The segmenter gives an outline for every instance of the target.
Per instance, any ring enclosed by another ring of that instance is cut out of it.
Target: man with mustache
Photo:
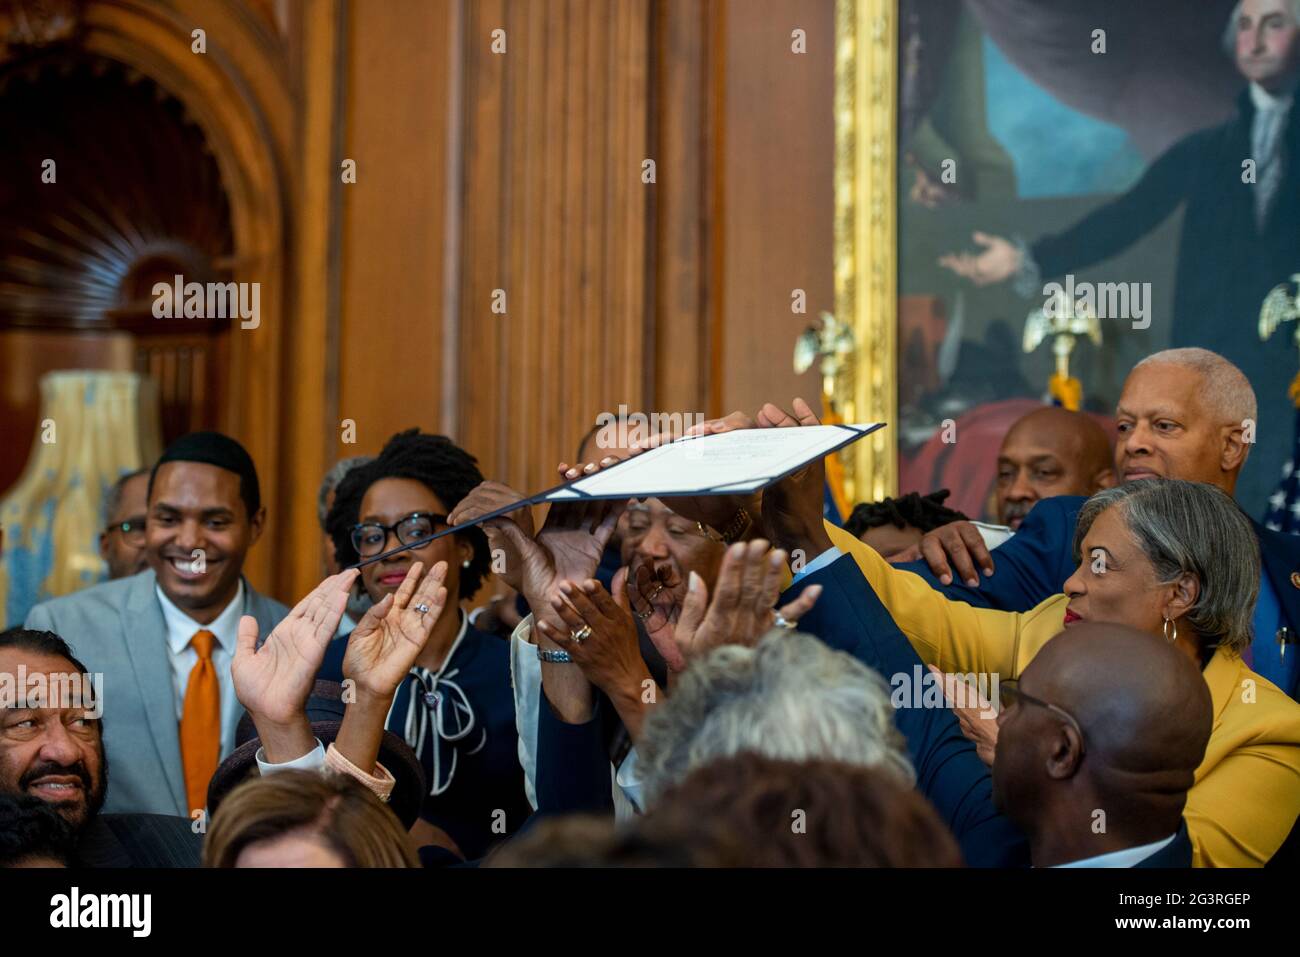
[[[198,866],[202,838],[185,818],[146,814],[102,814],[108,775],[100,718],[94,717],[101,702],[68,699],[18,702],[0,709],[0,795],[40,799],[56,811],[74,833],[76,863],[85,866]],[[54,686],[53,678],[72,675],[87,676],[87,668],[74,656],[65,641],[50,632],[14,628],[0,633],[0,674],[13,681],[23,674],[29,686],[33,676],[44,676],[47,685]],[[119,690],[111,684],[110,696]]]
[[[240,618],[254,616],[262,634],[268,634],[288,611],[284,606],[253,591],[241,574],[247,552],[260,536],[265,520],[256,470],[246,450],[234,439],[212,431],[184,435],[166,450],[150,474],[146,526],[147,571],[38,605],[29,613],[26,627],[65,635],[112,689],[113,717],[105,733],[105,745],[116,771],[104,805],[111,812],[142,812],[190,817],[205,807],[207,785],[221,758],[232,751],[241,710],[229,675]]]
[[[1214,352],[1188,347],[1155,353],[1137,364],[1127,378],[1116,412],[1119,432],[1115,450],[1115,473],[1120,482],[1162,477],[1211,483],[1232,495],[1253,442],[1256,407],[1255,393],[1241,370]],[[991,554],[971,523],[954,522],[926,535],[920,548],[925,561],[905,565],[952,598],[977,606],[1025,612],[1047,597],[1060,592],[1075,568],[1072,544],[1075,521],[1085,498],[1078,495],[1042,499],[1031,511],[1014,537]],[[1263,570],[1254,620],[1254,643],[1245,656],[1247,665],[1295,698],[1298,692],[1300,607],[1300,537],[1280,534],[1252,521],[1260,546]]]
[[[1029,413],[1015,422],[1004,437],[997,459],[996,497],[998,517],[1001,524],[1017,529],[1034,504],[1041,499],[1059,495],[1080,495],[1086,497],[1114,483],[1110,444],[1103,429],[1089,415],[1054,406],[1046,406]]]

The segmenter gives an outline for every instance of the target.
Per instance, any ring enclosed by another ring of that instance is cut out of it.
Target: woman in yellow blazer
[[[889,565],[871,548],[844,531],[827,525],[827,533],[838,550],[854,556],[868,581],[923,660],[947,672],[994,674],[1015,679],[1044,644],[1074,622],[1088,620],[1126,624],[1176,644],[1200,665],[1213,701],[1214,723],[1204,759],[1197,771],[1184,814],[1193,846],[1195,866],[1257,866],[1266,863],[1287,838],[1300,812],[1300,705],[1244,664],[1239,654],[1249,643],[1260,574],[1258,546],[1247,519],[1227,495],[1211,485],[1162,479],[1146,479],[1103,491],[1088,500],[1079,516],[1075,539],[1077,569],[1060,594],[1021,614],[974,607],[946,598],[918,576]]]

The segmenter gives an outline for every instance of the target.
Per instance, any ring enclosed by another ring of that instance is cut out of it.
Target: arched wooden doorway
[[[210,2],[151,3],[144,0],[20,0],[0,6],[0,72],[10,92],[35,92],[42,101],[67,105],[63,115],[44,118],[15,108],[9,118],[46,131],[51,149],[62,149],[62,182],[80,189],[80,221],[43,197],[40,165],[26,177],[8,171],[1,212],[29,229],[26,249],[7,238],[0,254],[0,365],[9,367],[7,396],[16,407],[33,402],[38,371],[69,367],[139,368],[160,378],[168,433],[204,426],[218,427],[243,441],[258,464],[274,529],[279,483],[283,342],[286,336],[287,228],[291,199],[284,185],[293,132],[287,47],[265,5]],[[257,328],[243,328],[236,322],[160,326],[144,306],[153,280],[178,266],[215,279],[261,284]],[[272,550],[263,546],[252,553],[248,572],[259,587],[271,588]],[[29,164],[35,155],[27,149],[11,151],[9,164]],[[31,432],[5,442],[10,448],[27,449]],[[107,168],[98,184],[88,161],[92,157]],[[205,52],[195,52],[195,29],[204,31]]]

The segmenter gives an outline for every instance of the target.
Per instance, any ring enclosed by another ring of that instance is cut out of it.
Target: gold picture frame
[[[898,0],[836,0],[834,280],[836,318],[852,327],[855,344],[854,359],[835,383],[832,399],[844,422],[885,422],[889,426],[848,447],[844,455],[846,497],[851,503],[876,500],[897,494],[898,473],[897,290],[898,260],[897,227]]]

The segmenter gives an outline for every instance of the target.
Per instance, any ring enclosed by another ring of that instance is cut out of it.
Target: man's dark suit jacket
[[[993,808],[991,777],[972,744],[961,732],[955,713],[947,707],[903,707],[895,708],[895,722],[907,743],[909,755],[917,774],[917,788],[931,802],[957,839],[967,865],[975,867],[1026,866],[1029,860],[1027,841],[1015,826]],[[898,674],[913,682],[917,675],[929,676],[920,658],[869,585],[853,557],[846,555],[803,577],[782,596],[779,604],[786,604],[811,585],[820,584],[824,590],[814,606],[799,622],[799,629],[820,637],[829,647],[849,653],[889,681]]]
[[[928,798],[957,839],[968,866],[1027,866],[1028,848],[1023,835],[991,806],[991,776],[976,754],[974,745],[963,736],[951,709],[906,707],[896,710],[896,722],[903,735],[918,778],[917,789]],[[809,585],[822,584],[823,592],[814,608],[800,622],[800,630],[816,635],[833,648],[847,652],[885,676],[927,674],[919,657],[867,584],[852,556],[845,556],[806,576],[784,593],[779,604],[788,603]],[[564,724],[553,712],[542,693],[539,704],[536,786],[539,814],[585,811],[612,812],[611,785],[608,753],[603,744],[604,727],[614,709],[599,697],[592,720],[584,724]]]
[[[88,823],[79,838],[76,855],[78,866],[92,868],[147,867],[194,868],[200,866],[203,837],[192,830],[192,821],[186,818],[151,814],[98,814]]]
[[[943,586],[923,561],[905,564],[898,567],[917,573],[950,598],[976,606],[1024,613],[1047,598],[1062,592],[1064,584],[1078,566],[1073,551],[1075,525],[1085,497],[1061,496],[1038,501],[1027,515],[1017,533],[993,552],[995,571],[991,577],[981,577],[980,586],[972,588],[959,583]],[[1251,521],[1259,542],[1263,568],[1278,598],[1285,624],[1295,631],[1300,628],[1300,586],[1293,577],[1300,569],[1300,537],[1273,531]],[[1282,690],[1296,698],[1299,686]]]
[[[1193,851],[1185,821],[1182,821],[1173,841],[1155,853],[1133,865],[1136,868],[1175,868],[1184,869],[1192,867]]]

